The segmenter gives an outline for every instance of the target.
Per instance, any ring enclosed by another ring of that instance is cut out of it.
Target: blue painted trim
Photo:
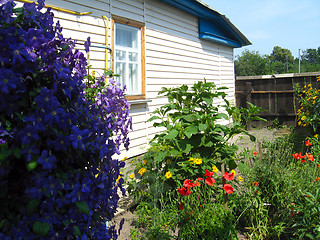
[[[162,1],[195,16],[199,18],[199,38],[203,39],[235,48],[245,46],[251,44],[249,40],[224,16],[212,9],[204,5],[196,0],[160,0]]]

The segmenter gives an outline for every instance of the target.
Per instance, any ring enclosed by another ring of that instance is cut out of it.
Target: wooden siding
[[[120,158],[134,156],[145,152],[148,141],[161,130],[153,128],[151,123],[145,121],[150,117],[150,113],[160,106],[166,103],[167,99],[158,97],[157,93],[163,87],[175,87],[182,84],[192,85],[195,81],[206,79],[215,83],[218,87],[225,86],[229,88],[227,92],[229,101],[235,102],[235,89],[233,57],[233,48],[198,39],[198,18],[157,0],[93,0],[89,1],[83,0],[46,0],[47,4],[80,12],[93,12],[89,15],[78,16],[54,10],[56,20],[59,20],[64,29],[63,33],[65,37],[70,37],[78,41],[77,48],[84,50],[83,43],[90,35],[92,44],[100,46],[107,44],[110,48],[112,34],[111,29],[111,20],[112,15],[123,17],[145,23],[146,91],[146,102],[137,104],[132,103],[130,111],[133,121],[133,131],[129,135],[131,140],[129,152],[122,151]],[[106,65],[110,67],[111,54],[102,48],[92,47],[90,53],[90,60],[91,70],[95,70],[98,74],[102,72]],[[102,17],[103,16],[109,19],[109,23]],[[222,103],[216,100],[216,104]]]

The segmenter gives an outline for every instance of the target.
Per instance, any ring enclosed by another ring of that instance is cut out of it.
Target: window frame
[[[113,15],[111,20],[112,22],[112,54],[112,67],[113,73],[115,70],[115,23],[117,23],[133,27],[139,28],[141,36],[140,35],[141,56],[140,54],[141,60],[141,70],[140,68],[141,74],[141,93],[132,95],[126,95],[126,96],[128,100],[132,100],[145,99],[146,97],[146,82],[145,77],[146,79],[145,68],[145,25],[144,23],[133,20],[127,18],[116,16]]]

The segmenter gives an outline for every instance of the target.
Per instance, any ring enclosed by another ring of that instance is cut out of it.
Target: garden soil
[[[136,228],[136,225],[138,217],[135,213],[135,203],[133,199],[127,196],[128,197],[122,197],[119,202],[118,212],[117,212],[115,217],[110,224],[116,224],[116,227],[119,228],[119,224],[122,219],[125,220],[119,235],[119,240],[131,240],[130,233],[131,229]],[[277,129],[263,128],[261,129],[257,129],[251,130],[248,132],[257,138],[257,142],[251,142],[248,136],[244,135],[239,135],[230,140],[232,143],[236,143],[239,147],[239,149],[259,149],[259,144],[266,140],[270,141],[278,137],[288,134],[290,134],[290,130],[286,128]],[[247,238],[239,232],[238,236],[239,240],[247,240]]]

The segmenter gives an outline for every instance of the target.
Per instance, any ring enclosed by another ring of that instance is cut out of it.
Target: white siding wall
[[[112,14],[124,17],[145,23],[146,29],[146,98],[152,100],[149,102],[131,105],[130,113],[133,119],[133,125],[134,131],[130,133],[131,144],[129,152],[123,151],[120,158],[134,156],[144,152],[148,142],[159,129],[155,129],[145,122],[150,117],[150,113],[162,104],[168,101],[157,96],[158,91],[163,87],[175,87],[182,84],[192,85],[194,82],[205,79],[212,81],[218,86],[227,86],[228,100],[234,102],[234,93],[233,48],[198,39],[198,19],[193,16],[157,0],[47,0],[46,4],[81,12],[93,12],[89,15],[78,16],[54,10],[55,17],[63,27],[63,33],[65,37],[70,37],[78,41],[78,49],[83,49],[83,44],[89,35],[93,45],[111,45],[111,27],[102,16],[104,16],[110,20]],[[91,47],[90,60],[91,69],[102,72],[106,65],[106,59],[109,59],[107,67],[110,67],[110,55],[104,49]]]

